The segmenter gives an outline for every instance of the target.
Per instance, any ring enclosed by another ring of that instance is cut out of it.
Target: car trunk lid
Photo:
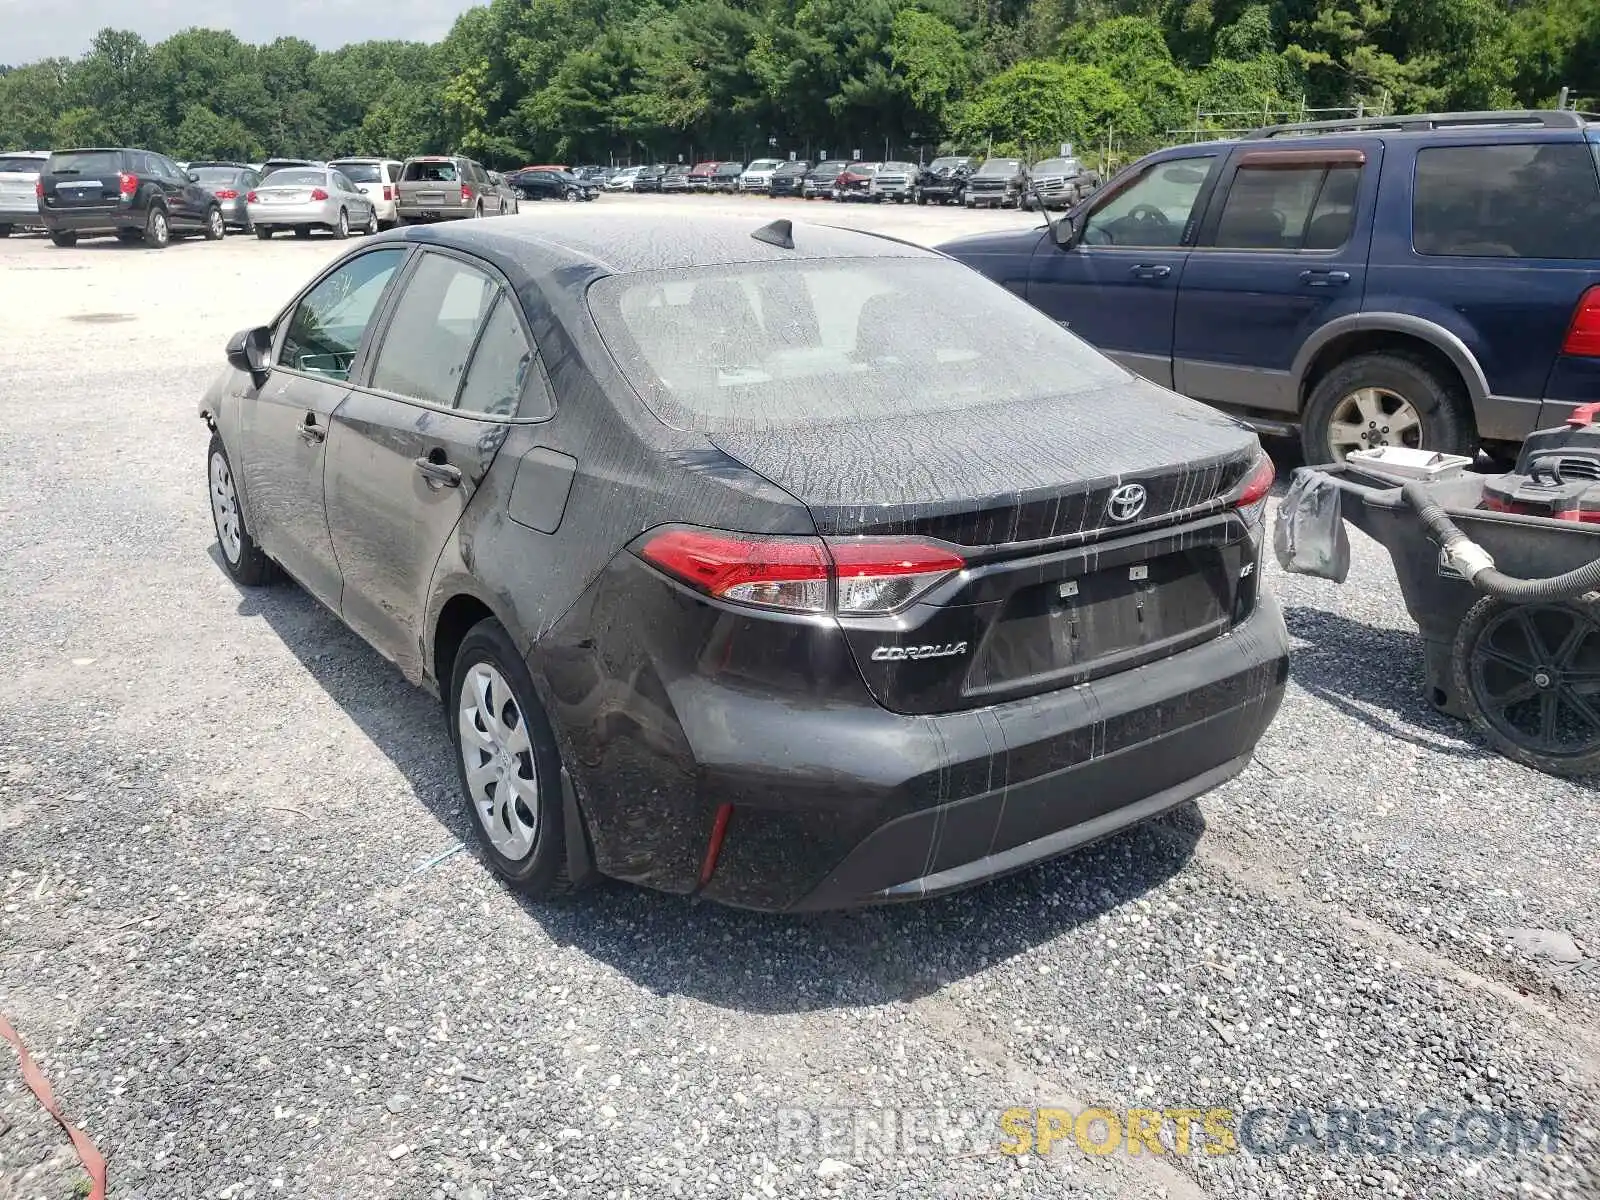
[[[1049,400],[838,426],[711,435],[715,446],[804,502],[824,538],[917,537],[954,546],[968,564],[904,612],[880,618],[840,618],[864,679],[878,701],[895,712],[933,713],[981,706],[1066,687],[1169,655],[1225,632],[1254,606],[1256,543],[1231,504],[1260,456],[1255,435],[1223,418],[1140,383],[1067,406]]]

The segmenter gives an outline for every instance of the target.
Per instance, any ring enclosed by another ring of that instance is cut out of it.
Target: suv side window
[[[1248,155],[1233,177],[1211,244],[1219,248],[1274,250],[1332,250],[1343,246],[1350,236],[1361,169],[1360,164],[1309,160],[1251,162]]]
[[[324,278],[302,297],[291,315],[277,364],[293,370],[337,380],[347,379],[363,338],[393,276],[407,253],[403,247],[376,250],[357,256]]]
[[[1600,198],[1595,162],[1587,142],[1556,142],[1422,148],[1417,154],[1413,203],[1413,247],[1418,255],[1443,256],[1537,258],[1567,260],[1600,258],[1600,224],[1594,217]]]
[[[1118,191],[1089,214],[1082,239],[1087,246],[1174,248],[1179,246],[1194,215],[1196,203],[1215,164],[1215,155],[1165,160],[1148,169],[1140,178]]]
[[[396,395],[448,408],[455,406],[475,340],[500,291],[498,283],[485,272],[449,255],[426,252],[411,274],[396,305],[372,372],[370,386]]]

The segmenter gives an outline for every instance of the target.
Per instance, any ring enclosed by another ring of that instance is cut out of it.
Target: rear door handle
[[[1308,269],[1301,272],[1299,276],[1300,280],[1309,286],[1320,287],[1341,286],[1350,282],[1351,276],[1349,272],[1341,270],[1315,269]]]
[[[305,416],[303,423],[299,430],[300,437],[309,444],[319,444],[325,441],[326,431],[317,425],[314,413],[307,412]]]
[[[414,460],[417,470],[432,484],[445,487],[459,487],[463,477],[460,469],[444,460],[441,452],[435,451],[436,457],[420,457]]]
[[[1168,265],[1148,264],[1140,264],[1131,268],[1130,274],[1136,278],[1153,279],[1159,279],[1168,277],[1172,271]]]

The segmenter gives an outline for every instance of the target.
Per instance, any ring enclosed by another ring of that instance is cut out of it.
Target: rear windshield
[[[18,173],[39,174],[44,165],[44,160],[31,157],[8,157],[0,156],[0,173]]]
[[[459,178],[455,163],[447,161],[412,161],[405,165],[403,179],[409,181],[440,182],[458,182]]]
[[[119,151],[95,151],[63,152],[52,154],[48,166],[49,172],[57,174],[102,175],[119,173],[122,169],[122,159]]]
[[[304,168],[282,168],[272,173],[270,177],[273,186],[294,185],[321,185],[327,182],[326,174],[322,169]]]
[[[658,418],[671,426],[710,433],[804,427],[977,408],[1088,391],[1127,379],[1125,372],[1037,310],[952,260],[882,257],[739,264],[604,277],[587,290],[590,309],[619,367]]]
[[[337,163],[332,164],[354,183],[383,183],[381,165],[364,163]]]
[[[201,167],[192,169],[201,184],[225,184],[237,182],[243,173],[240,169],[225,167]]]

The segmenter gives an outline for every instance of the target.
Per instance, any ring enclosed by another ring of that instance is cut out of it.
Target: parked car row
[[[219,241],[231,228],[265,240],[282,231],[306,238],[320,228],[339,238],[403,224],[517,213],[521,196],[501,175],[461,156],[422,156],[404,160],[356,157],[329,161],[275,158],[259,163],[214,160],[179,163],[164,155],[138,148],[85,148],[64,150],[8,152],[0,156],[0,238],[19,228],[43,228],[57,246],[74,246],[80,237],[111,236],[161,249],[175,237],[196,234]]]

